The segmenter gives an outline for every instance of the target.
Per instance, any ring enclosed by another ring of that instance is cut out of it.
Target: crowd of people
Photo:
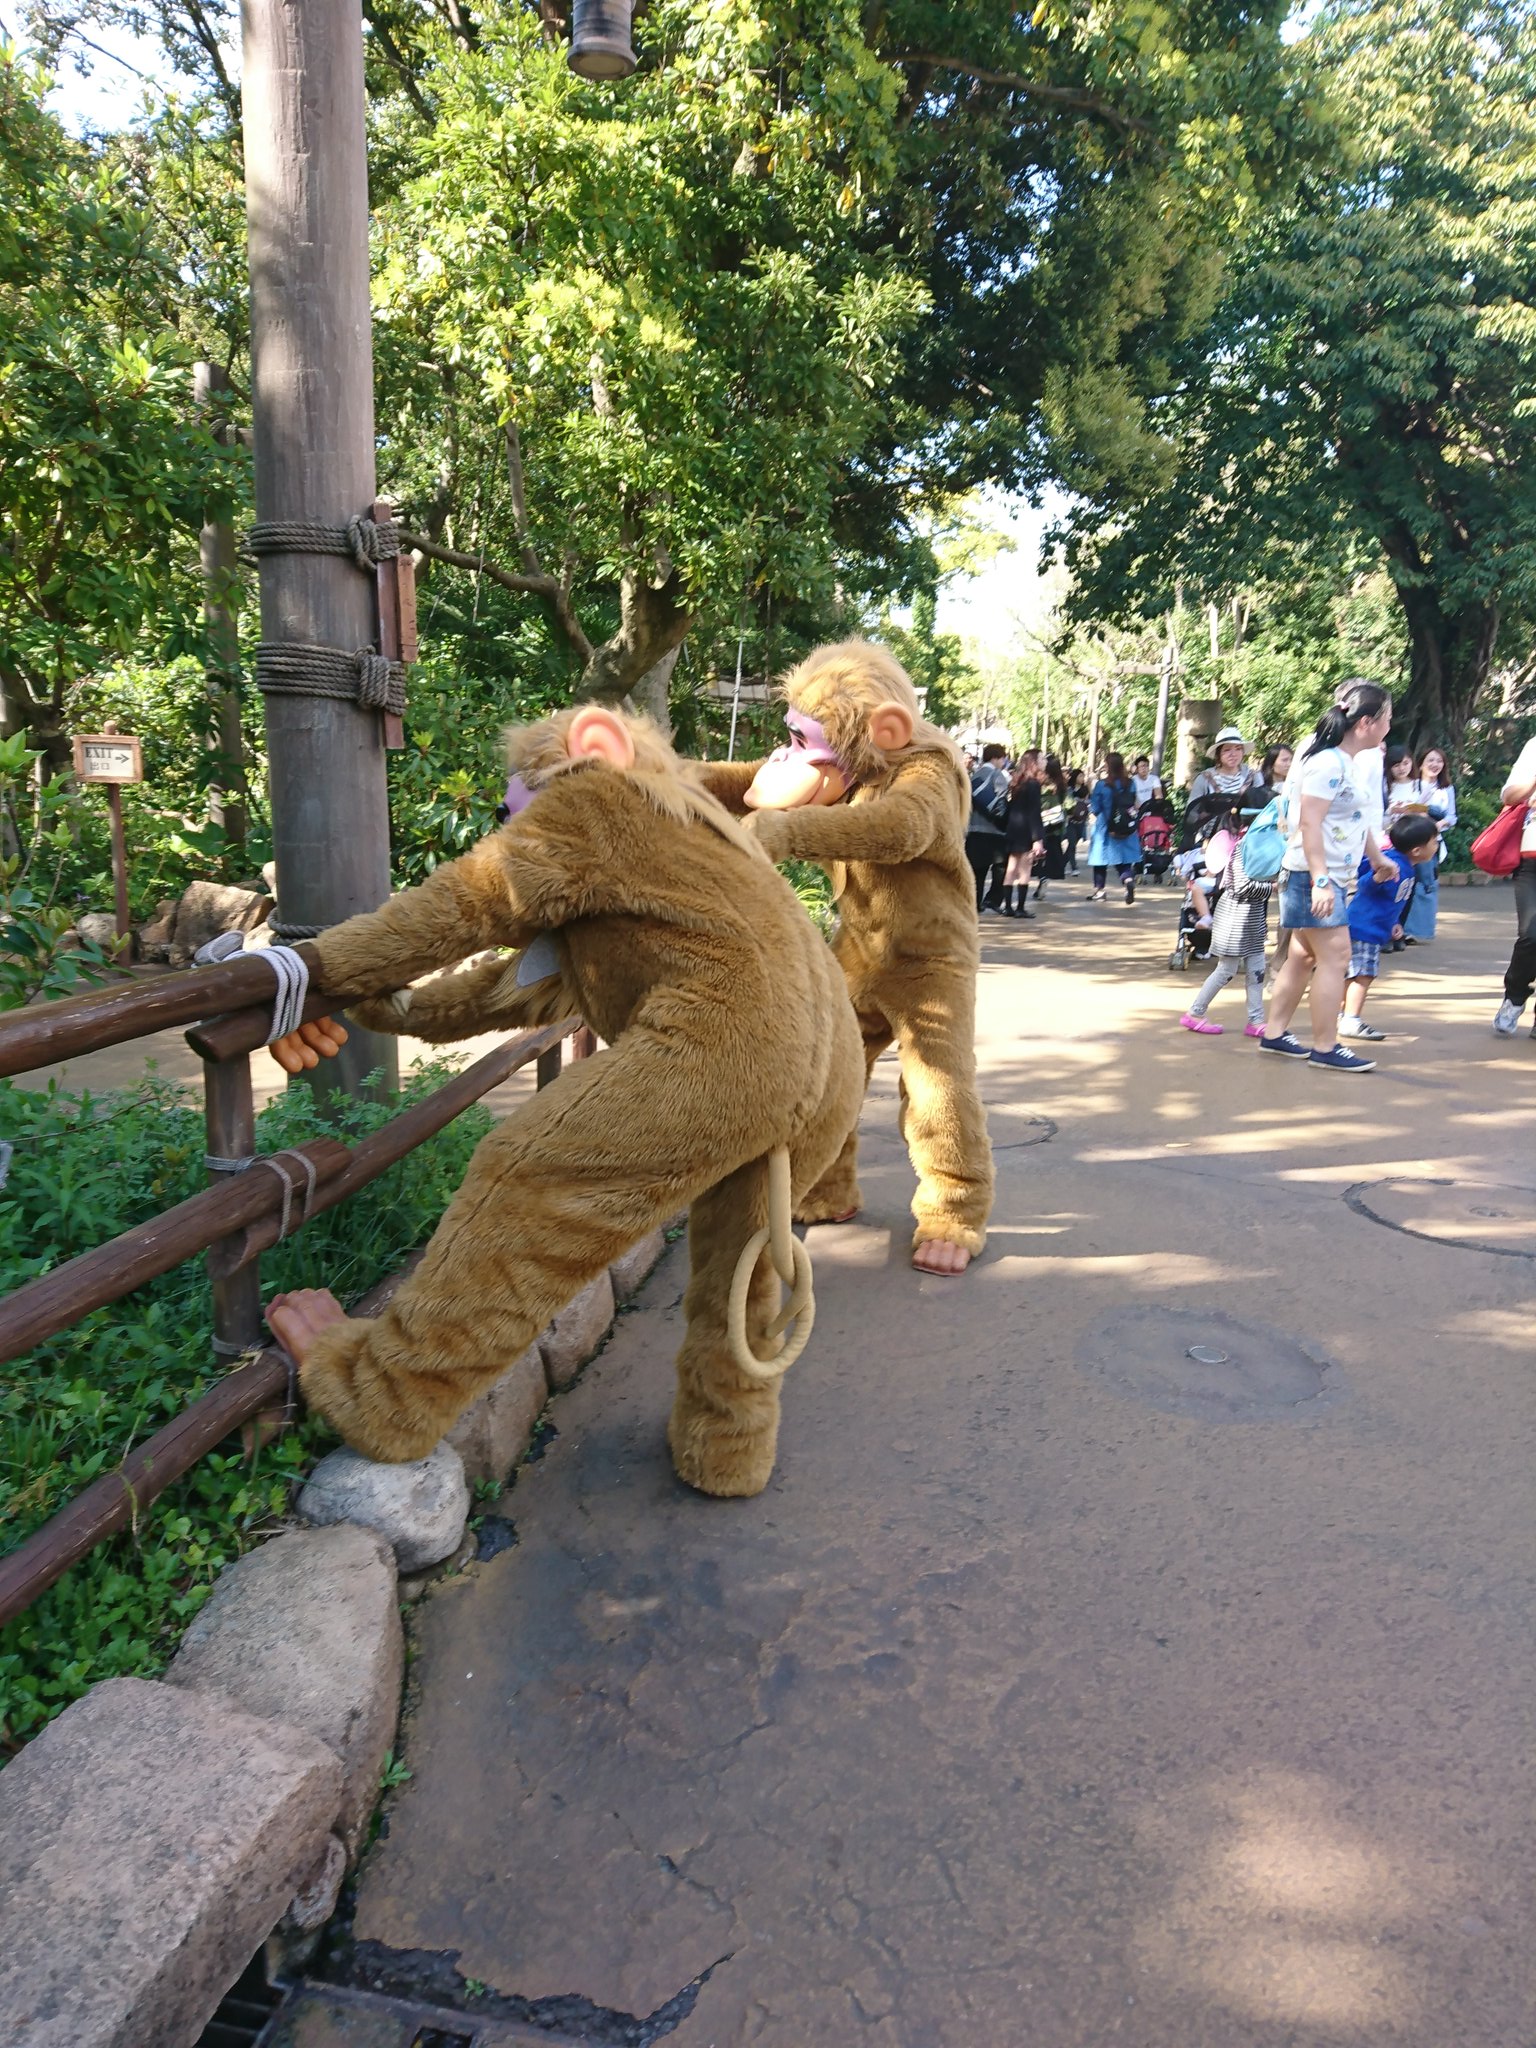
[[[1224,1032],[1208,1013],[1220,991],[1241,976],[1246,1003],[1245,1031],[1265,1053],[1344,1073],[1367,1073],[1376,1061],[1358,1045],[1380,1043],[1387,1034],[1364,1014],[1383,956],[1435,940],[1444,835],[1457,824],[1456,795],[1445,750],[1434,744],[1415,751],[1389,739],[1393,702],[1385,687],[1357,678],[1345,685],[1312,734],[1259,756],[1237,726],[1218,731],[1184,798],[1175,853],[1169,796],[1148,758],[1107,751],[1093,778],[1032,747],[1011,759],[1003,744],[988,743],[972,763],[967,855],[975,878],[978,914],[1028,918],[1048,887],[1078,873],[1080,845],[1092,902],[1105,902],[1112,868],[1126,905],[1135,904],[1138,880],[1172,866],[1183,891],[1174,965],[1203,964],[1206,976],[1178,1023],[1200,1037]],[[1514,879],[1518,932],[1493,1030],[1512,1036],[1536,986],[1536,744],[1533,739],[1515,763],[1502,794],[1505,806],[1525,805],[1520,865]],[[1311,1044],[1291,1028],[1306,1002]]]

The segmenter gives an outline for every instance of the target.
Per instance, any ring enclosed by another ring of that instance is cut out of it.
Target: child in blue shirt
[[[1437,820],[1420,811],[1403,814],[1389,828],[1387,854],[1397,871],[1395,881],[1377,881],[1367,860],[1361,864],[1357,889],[1349,908],[1351,954],[1344,1009],[1340,1022],[1340,1037],[1380,1041],[1387,1035],[1362,1020],[1363,1005],[1379,969],[1381,948],[1400,936],[1418,865],[1438,858],[1439,830]]]

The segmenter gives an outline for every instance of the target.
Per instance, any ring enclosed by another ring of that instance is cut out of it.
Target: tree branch
[[[1128,115],[1101,98],[1078,89],[1035,81],[1018,74],[987,69],[962,58],[931,53],[905,53],[882,60],[911,67],[952,71],[982,84],[997,86],[1028,97],[1051,101],[1104,122],[1123,134],[1135,133],[1150,137],[1157,134],[1153,124],[1140,117]]]
[[[536,596],[547,603],[575,653],[585,663],[590,661],[595,650],[574,612],[569,590],[561,581],[540,572],[522,574],[505,569],[483,557],[449,548],[425,535],[401,529],[400,544],[434,560],[484,576],[511,592]]]
[[[429,128],[435,125],[434,115],[419,87],[408,59],[395,40],[392,32],[370,0],[363,0],[362,11],[378,47],[397,76],[406,95],[418,115]]]
[[[526,502],[525,475],[518,430],[515,422],[509,421],[504,430],[514,526],[524,567],[529,574],[543,574],[540,558],[531,542]]]

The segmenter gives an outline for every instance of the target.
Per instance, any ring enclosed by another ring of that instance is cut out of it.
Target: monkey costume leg
[[[803,1198],[796,1202],[796,1221],[806,1224],[846,1220],[863,1205],[857,1169],[858,1141],[857,1111],[842,1147],[834,1162]],[[895,1036],[891,1023],[880,1010],[861,1001],[856,1004],[856,1015],[863,1043],[864,1065],[864,1088],[860,1097],[860,1107],[876,1060],[889,1048]]]
[[[880,994],[900,1042],[902,1130],[919,1183],[911,1210],[916,1220],[913,1248],[927,1240],[953,1243],[976,1255],[983,1249],[994,1189],[994,1169],[984,1109],[977,1088],[974,1035],[975,983],[970,973],[938,969],[926,962],[905,975],[895,971],[882,978]]]
[[[377,1319],[340,1322],[318,1336],[300,1371],[305,1397],[360,1452],[390,1462],[423,1456],[570,1298],[648,1230],[692,1202],[691,1243],[695,1260],[673,1438],[682,1477],[709,1493],[760,1491],[771,1471],[779,1408],[779,1385],[749,1383],[732,1360],[725,1337],[730,1282],[741,1248],[766,1219],[766,1155],[786,1133],[763,1128],[762,1105],[722,1081],[737,1065],[638,1035],[566,1072],[483,1140],[416,1273]],[[803,1133],[790,1142],[801,1185],[833,1154],[857,1105],[851,1018],[844,1059],[833,1062]],[[765,1255],[749,1302],[748,1333],[761,1357],[774,1292]],[[721,1163],[750,1149],[756,1157],[716,1185]]]

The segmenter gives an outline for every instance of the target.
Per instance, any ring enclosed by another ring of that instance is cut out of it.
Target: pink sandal
[[[1251,1038],[1260,1038],[1264,1036],[1264,1027],[1262,1023],[1250,1023],[1244,1025],[1244,1035]]]
[[[1189,1031],[1203,1035],[1222,1035],[1224,1027],[1205,1018],[1198,1018],[1186,1012],[1179,1020],[1180,1024]]]

